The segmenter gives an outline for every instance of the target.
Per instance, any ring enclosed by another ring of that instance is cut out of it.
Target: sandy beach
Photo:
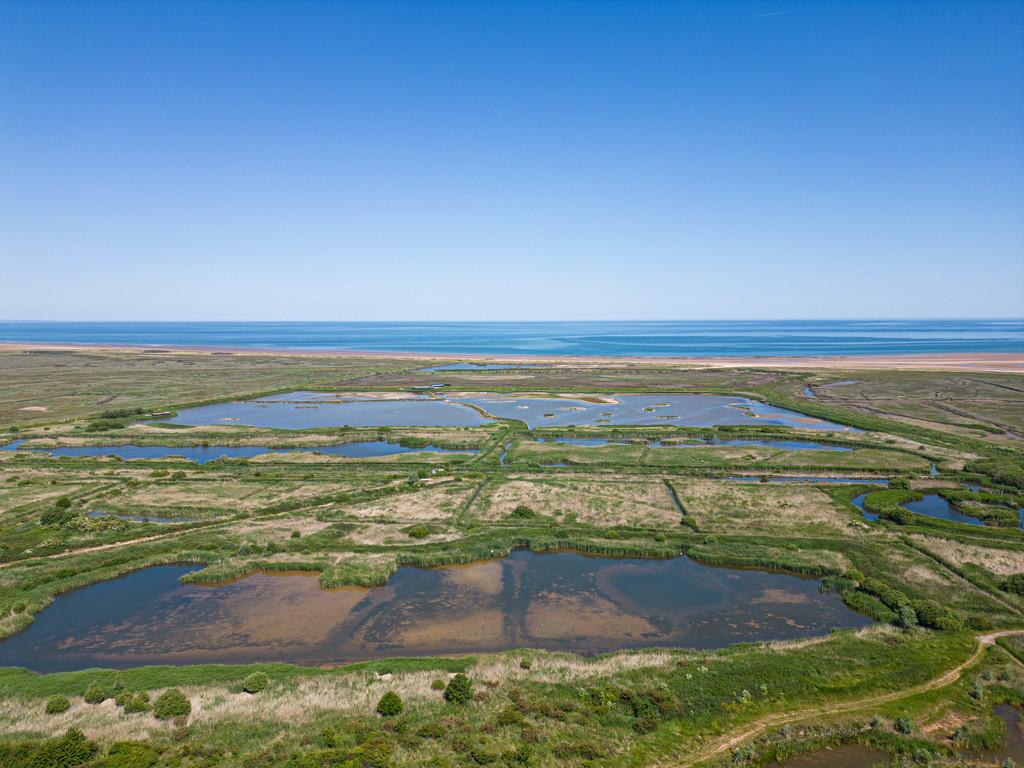
[[[137,345],[99,345],[93,344],[0,342],[0,351],[57,350],[119,353],[130,352],[153,354],[225,354],[250,356],[345,357],[372,359],[397,359],[422,361],[427,364],[443,361],[487,362],[511,364],[542,364],[580,368],[618,363],[650,367],[711,368],[815,369],[826,370],[865,370],[980,371],[1024,374],[1024,353],[951,353],[892,355],[802,356],[724,356],[702,357],[667,356],[661,357],[611,356],[528,355],[518,356],[471,354],[451,355],[416,352],[384,352],[341,350],[306,350],[217,346]]]

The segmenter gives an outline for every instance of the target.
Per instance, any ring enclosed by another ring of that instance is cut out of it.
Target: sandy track
[[[977,636],[978,645],[970,657],[960,664],[930,681],[904,690],[878,695],[830,706],[819,706],[790,712],[776,713],[765,716],[745,726],[740,731],[724,736],[705,746],[695,753],[674,764],[679,768],[686,768],[711,760],[736,747],[761,735],[771,729],[819,717],[853,712],[910,697],[946,686],[957,681],[965,670],[975,664],[987,649],[1000,637],[1024,634],[1024,630],[1004,630]]]

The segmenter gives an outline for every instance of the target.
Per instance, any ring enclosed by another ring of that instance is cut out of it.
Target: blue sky
[[[5,292],[0,317],[11,319],[486,320],[1024,316],[1024,4],[1017,2],[459,2],[35,2],[0,4],[0,256]]]

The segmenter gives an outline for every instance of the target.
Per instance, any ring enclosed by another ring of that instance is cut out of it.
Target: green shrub
[[[93,743],[88,741],[80,730],[76,728],[70,728],[60,739],[47,739],[25,764],[34,768],[70,768],[88,763],[93,757],[97,751],[97,746]]]
[[[431,688],[434,690],[443,690],[447,687],[444,681],[440,679],[434,679],[431,683]]]
[[[125,695],[125,704],[123,705],[125,713],[137,713],[149,711],[150,706],[148,693],[142,692],[143,693],[129,694]]]
[[[67,509],[71,507],[71,501],[69,497],[65,496],[60,498],[56,501],[55,506],[58,509]]]
[[[462,673],[457,673],[449,682],[444,692],[444,697],[449,703],[461,705],[465,704],[471,700],[473,695],[472,684],[468,677]]]
[[[153,708],[155,717],[162,720],[189,715],[191,711],[191,704],[188,698],[178,689],[171,689],[166,691],[157,698]]]
[[[244,680],[242,686],[244,691],[251,694],[255,694],[265,690],[269,682],[267,675],[261,672],[256,672],[247,676]]]
[[[114,742],[101,764],[102,768],[150,768],[158,761],[158,754],[154,749],[143,743],[126,741],[128,742]]]
[[[923,600],[914,602],[913,606],[917,616],[918,623],[923,626],[938,630],[955,632],[964,630],[964,622],[957,614],[950,609],[931,600]]]
[[[162,470],[158,469],[152,471],[150,476],[153,478],[165,478],[169,476],[169,472],[166,470]]]
[[[434,721],[430,721],[419,728],[416,733],[420,738],[431,739],[441,739],[446,735],[446,731],[444,727],[440,722]]]
[[[903,734],[909,734],[913,732],[914,728],[913,722],[907,717],[903,716],[897,718],[894,724],[897,731]]]
[[[58,714],[69,710],[71,705],[69,700],[66,696],[60,695],[53,695],[47,701],[45,707],[46,714]]]
[[[84,695],[85,702],[91,704],[98,704],[104,701],[107,697],[106,693],[102,687],[94,683],[87,688]]]
[[[416,524],[406,529],[406,532],[409,537],[416,539],[420,539],[425,538],[430,535],[430,530],[425,524]]]
[[[520,504],[513,509],[510,516],[514,518],[523,519],[531,519],[537,516],[536,514],[529,506]]]
[[[403,709],[403,703],[399,695],[392,691],[388,691],[382,696],[377,705],[376,710],[382,717],[394,717],[401,713]]]
[[[1008,576],[1002,583],[1001,588],[1005,591],[1024,595],[1024,573],[1018,573]]]

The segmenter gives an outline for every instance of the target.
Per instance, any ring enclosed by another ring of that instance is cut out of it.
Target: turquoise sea
[[[420,353],[449,355],[708,356],[791,356],[985,352],[1024,352],[1024,319],[1002,320],[659,321],[520,322],[0,322],[0,341],[17,342],[284,349]]]

